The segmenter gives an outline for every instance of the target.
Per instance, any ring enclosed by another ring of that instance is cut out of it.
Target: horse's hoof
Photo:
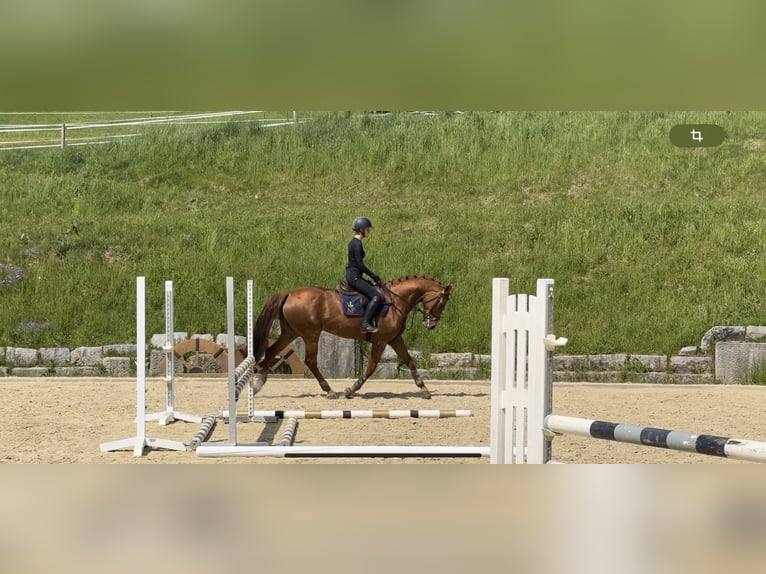
[[[355,393],[355,392],[351,387],[347,387],[344,392],[345,398],[351,398]]]
[[[336,399],[338,398],[338,394],[334,391],[330,391],[326,393],[326,398],[331,399]]]
[[[427,390],[423,390],[422,393],[423,398],[426,399],[431,399],[432,397],[431,393]]]

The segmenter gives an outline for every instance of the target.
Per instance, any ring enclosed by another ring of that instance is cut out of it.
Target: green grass
[[[75,346],[130,341],[135,338],[135,275],[147,275],[149,332],[164,332],[164,279],[175,280],[176,330],[217,333],[225,330],[225,275],[236,277],[238,331],[244,332],[244,280],[254,278],[257,309],[271,293],[310,284],[333,287],[343,274],[350,222],[361,213],[373,219],[376,230],[366,243],[368,264],[385,279],[412,273],[428,274],[455,287],[439,328],[429,333],[416,323],[405,335],[409,344],[425,351],[490,351],[491,277],[509,277],[512,291],[532,293],[538,276],[556,279],[556,334],[569,337],[568,353],[672,353],[699,340],[713,324],[763,324],[766,233],[764,211],[766,113],[573,113],[476,112],[431,116],[330,113],[299,114],[303,124],[268,129],[253,123],[153,128],[140,138],[99,146],[0,153],[0,263],[18,264],[26,278],[0,290],[0,346]],[[691,150],[672,147],[666,135],[673,125],[689,121],[722,124],[729,137],[719,148]],[[19,333],[19,324],[49,321],[49,330]]]

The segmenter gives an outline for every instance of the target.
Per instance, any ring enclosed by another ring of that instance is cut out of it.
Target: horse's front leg
[[[424,398],[429,399],[431,398],[431,394],[422,378],[419,374],[413,359],[411,357],[400,335],[399,337],[388,343],[394,350],[402,361],[406,364],[416,385],[422,392]]]
[[[379,361],[386,346],[385,342],[378,339],[373,341],[371,350],[366,369],[363,376],[355,381],[353,385],[345,389],[345,397],[350,398],[360,389],[365,382],[373,373],[377,367]]]

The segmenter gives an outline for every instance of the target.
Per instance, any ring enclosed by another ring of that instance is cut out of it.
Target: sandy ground
[[[0,463],[81,463],[114,464],[139,463],[246,464],[421,463],[486,464],[488,459],[368,459],[200,458],[190,451],[150,450],[142,457],[134,457],[132,450],[100,452],[100,444],[136,436],[135,379],[36,378],[0,378],[2,425],[0,432]],[[256,398],[256,409],[471,409],[474,417],[439,419],[404,419],[300,420],[295,445],[424,445],[489,446],[490,390],[489,381],[458,381],[428,382],[434,399],[424,401],[411,381],[369,381],[355,399],[325,399],[314,379],[271,379]],[[690,385],[658,385],[565,383],[554,385],[554,413],[684,431],[766,441],[766,388],[752,386]],[[557,437],[553,443],[554,459],[572,463],[633,463],[742,464],[735,461],[660,449],[575,437]],[[201,416],[227,408],[226,378],[180,378],[175,381],[175,410]],[[239,423],[238,440],[243,443],[279,442],[284,424],[280,423]],[[179,421],[166,425],[146,422],[146,435],[152,437],[189,443],[200,425]],[[162,379],[147,379],[146,413],[153,413],[165,410],[165,384]],[[219,420],[209,441],[222,443],[228,440],[228,426]],[[336,380],[330,383],[340,392],[350,381]],[[246,400],[240,401],[239,413],[246,412]]]

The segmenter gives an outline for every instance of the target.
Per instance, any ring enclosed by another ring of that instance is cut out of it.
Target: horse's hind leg
[[[422,392],[424,398],[429,399],[431,398],[431,394],[418,372],[415,364],[404,344],[403,340],[400,336],[388,343],[407,366],[416,385]]]
[[[313,337],[309,337],[304,334],[303,337],[305,345],[305,363],[314,376],[317,380],[320,386],[325,393],[327,398],[333,399],[337,398],[337,394],[335,392],[330,386],[321,373],[318,368],[317,356],[318,352],[318,344],[319,336]]]
[[[250,383],[254,393],[259,392],[266,382],[270,366],[279,352],[295,339],[298,336],[288,328],[280,336],[267,350],[262,361],[255,367],[256,376]]]
[[[350,398],[358,391],[375,370],[386,346],[385,342],[379,339],[374,341],[373,341],[367,366],[364,375],[360,378],[356,380],[352,386],[345,389],[345,397]]]

